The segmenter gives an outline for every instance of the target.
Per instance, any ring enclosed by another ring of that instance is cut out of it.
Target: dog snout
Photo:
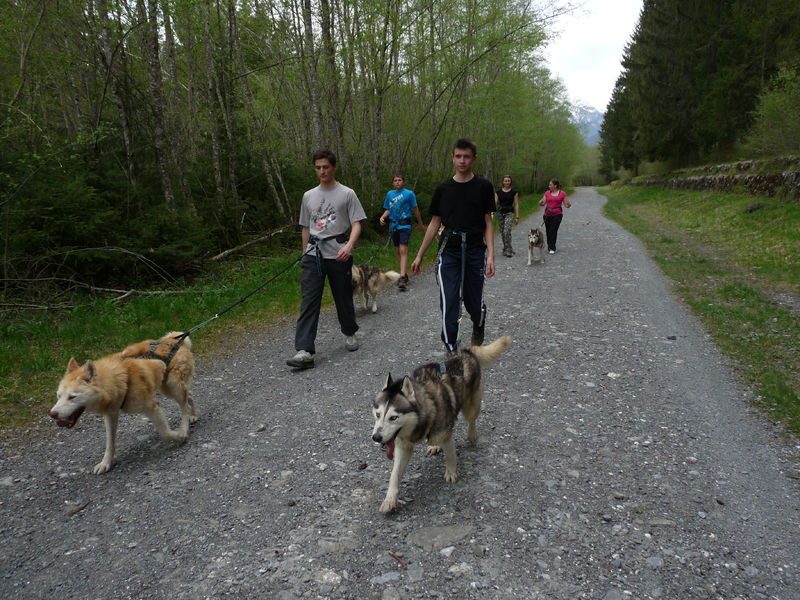
[[[55,409],[51,409],[49,412],[49,416],[54,419],[58,419],[59,417],[59,413]]]
[[[377,443],[381,443],[382,441],[382,434],[379,432],[375,432],[377,433],[373,433],[372,437],[373,441]]]

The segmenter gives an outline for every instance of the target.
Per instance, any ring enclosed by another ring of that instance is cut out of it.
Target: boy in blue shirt
[[[383,205],[384,211],[380,218],[380,224],[384,225],[389,220],[391,239],[396,247],[401,277],[398,281],[398,288],[402,291],[406,291],[408,283],[407,267],[408,245],[412,228],[412,213],[420,228],[424,230],[425,226],[418,208],[414,192],[405,188],[405,178],[401,175],[395,175],[392,183],[394,189],[388,191]]]

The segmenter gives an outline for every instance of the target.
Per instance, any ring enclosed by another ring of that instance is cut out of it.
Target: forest
[[[526,0],[83,0],[3,0],[0,27],[0,201],[3,295],[27,294],[44,286],[107,285],[120,280],[147,283],[154,273],[188,277],[203,270],[204,259],[281,227],[292,229],[303,190],[315,185],[309,157],[316,148],[330,147],[340,158],[339,180],[354,188],[373,218],[394,173],[402,171],[422,201],[450,171],[450,150],[455,139],[466,135],[477,142],[480,173],[494,180],[509,172],[522,190],[540,189],[550,176],[568,178],[586,150],[576,127],[569,122],[570,106],[562,83],[549,74],[541,54],[548,41],[546,22],[572,7],[555,3],[534,4]]]
[[[601,131],[601,171],[614,180],[623,168],[637,175],[644,163],[662,161],[668,169],[719,161],[800,153],[800,3],[795,0],[720,0],[701,2],[693,0],[644,0],[638,24],[624,52],[623,69],[616,82]]]

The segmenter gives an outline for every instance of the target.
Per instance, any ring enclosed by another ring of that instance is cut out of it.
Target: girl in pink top
[[[554,254],[556,250],[557,233],[563,216],[563,212],[562,205],[568,208],[572,205],[567,199],[566,194],[561,188],[559,181],[555,178],[550,180],[548,189],[539,202],[539,206],[545,206],[543,221],[545,225],[548,249],[550,254]]]

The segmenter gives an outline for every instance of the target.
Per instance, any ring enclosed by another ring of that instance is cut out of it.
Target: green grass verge
[[[800,433],[800,204],[796,201],[753,197],[748,195],[667,190],[659,187],[627,187],[601,189],[609,199],[605,213],[642,240],[662,270],[673,282],[675,290],[696,315],[701,318],[719,348],[734,360],[746,380],[753,385],[759,397],[759,403],[773,418],[783,421],[793,432]]]

